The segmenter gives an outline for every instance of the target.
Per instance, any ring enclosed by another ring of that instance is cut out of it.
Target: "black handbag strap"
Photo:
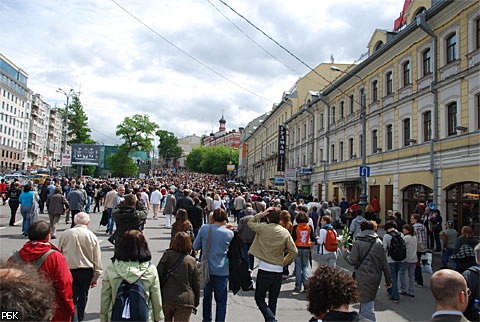
[[[161,283],[164,285],[166,284],[170,277],[183,260],[184,259],[186,255],[184,254],[180,256],[179,257],[174,264],[169,268],[165,274],[165,277],[163,282]]]
[[[372,241],[367,252],[360,262],[355,268],[355,270],[358,270],[368,255],[371,249],[375,243],[376,242],[376,238],[373,242]]]

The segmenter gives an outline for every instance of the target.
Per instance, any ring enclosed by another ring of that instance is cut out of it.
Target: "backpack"
[[[326,250],[332,252],[336,252],[338,248],[338,242],[337,235],[334,229],[328,228],[330,229],[326,229],[326,235],[325,242],[324,246]]]
[[[472,266],[466,270],[472,272],[468,275],[467,284],[470,289],[472,293],[469,299],[468,306],[464,312],[464,316],[468,319],[472,321],[478,321],[478,317],[480,316],[479,305],[475,305],[475,301],[480,300],[480,289],[479,285],[480,273],[480,266]],[[467,277],[464,275],[465,279]]]
[[[406,244],[404,239],[399,232],[395,232],[393,231],[389,233],[388,234],[392,237],[390,243],[390,244],[388,248],[388,255],[395,261],[403,261],[406,257]]]
[[[129,284],[125,279],[121,282],[118,288],[117,293],[112,309],[111,321],[149,321],[149,308],[146,299],[146,291],[140,277],[136,282]]]
[[[36,259],[32,264],[37,270],[38,270],[43,263],[49,255],[55,251],[55,249],[50,249],[45,253],[41,256],[42,257]],[[11,259],[13,262],[21,264],[27,262],[21,258],[18,251],[15,251],[12,256]]]
[[[295,245],[298,247],[305,248],[310,247],[311,243],[311,239],[312,229],[310,225],[306,223],[296,224],[295,232],[296,236],[295,241]]]

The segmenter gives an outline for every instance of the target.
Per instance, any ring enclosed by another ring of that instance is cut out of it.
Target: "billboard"
[[[98,166],[100,161],[100,145],[80,144],[72,144],[72,150],[71,165],[93,165]]]

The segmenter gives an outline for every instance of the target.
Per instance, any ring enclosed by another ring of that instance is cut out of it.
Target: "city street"
[[[424,273],[425,287],[416,289],[415,298],[402,297],[400,303],[394,303],[388,300],[388,296],[383,284],[378,293],[377,300],[375,304],[377,321],[429,321],[434,310],[434,302],[429,287],[430,275]],[[307,309],[307,303],[305,293],[292,293],[295,278],[291,277],[283,283],[278,305],[277,317],[279,321],[308,321],[311,317]],[[17,222],[15,227],[8,226],[8,221],[10,210],[8,206],[0,206],[0,258],[5,259],[18,249],[28,240],[21,235],[21,214],[17,212]],[[255,304],[253,291],[245,292],[240,291],[237,295],[229,294],[227,313],[227,321],[262,321],[263,317]],[[152,220],[150,214],[146,224],[145,231],[153,257],[152,264],[157,265],[170,240],[170,230],[164,227],[164,216],[157,220]],[[104,227],[99,227],[100,213],[91,214],[91,223],[89,228],[96,233],[101,243],[103,266],[107,266],[113,254],[113,246],[108,242]],[[85,321],[99,321],[100,300],[101,282],[97,287],[91,290],[86,311]],[[59,224],[59,236],[67,227],[63,216]],[[191,321],[201,321],[201,303],[196,314]],[[343,260],[339,260],[339,265],[347,269],[351,269]],[[41,218],[48,219],[47,215],[43,214]],[[354,305],[354,309],[358,309],[358,305]],[[58,239],[51,241],[56,244]],[[291,265],[290,272],[294,271]]]

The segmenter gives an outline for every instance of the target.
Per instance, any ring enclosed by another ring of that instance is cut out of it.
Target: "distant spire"
[[[219,121],[220,125],[219,127],[219,131],[221,132],[225,131],[225,127],[226,121],[224,118],[223,111],[222,112],[222,116],[220,120]]]

